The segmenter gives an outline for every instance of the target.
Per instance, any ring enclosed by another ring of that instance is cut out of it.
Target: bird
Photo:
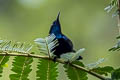
[[[54,57],[53,61],[56,61],[57,58],[61,58],[59,57],[63,54],[65,54],[69,52],[76,52],[73,48],[73,44],[71,40],[66,36],[62,33],[61,29],[60,20],[59,22],[60,11],[57,16],[57,18],[53,23],[50,28],[49,35],[55,34],[53,35],[57,36],[54,38],[58,40],[58,43],[59,45],[55,47],[52,51],[55,50],[53,54],[57,56],[55,57]],[[79,58],[77,60],[83,59],[82,58],[80,55]]]

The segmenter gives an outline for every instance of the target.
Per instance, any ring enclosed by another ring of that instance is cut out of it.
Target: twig
[[[118,12],[119,10],[118,17],[118,26],[119,36],[120,34],[120,0],[118,2]]]
[[[51,58],[48,57],[50,56],[43,56],[34,54],[26,53],[25,54],[21,53],[14,53],[2,52],[4,53],[0,53],[0,56],[22,56],[27,57],[40,58],[48,60],[54,60]],[[70,63],[69,65],[75,68],[79,69],[92,75],[102,80],[109,80],[109,79],[102,76],[97,73],[87,69],[78,65]],[[58,59],[55,61],[63,64],[68,64],[66,62],[61,59]]]

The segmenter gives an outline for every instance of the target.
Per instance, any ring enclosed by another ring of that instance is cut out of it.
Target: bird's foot
[[[56,62],[57,58],[58,57],[54,57],[53,60],[53,62]]]
[[[78,56],[80,57],[76,60],[82,60],[84,58],[82,56]]]

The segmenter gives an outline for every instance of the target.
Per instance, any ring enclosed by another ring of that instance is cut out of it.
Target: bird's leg
[[[80,57],[76,60],[80,60],[83,59],[82,56],[78,56]]]
[[[54,62],[56,62],[57,57],[55,56],[53,59]]]
[[[58,55],[56,56],[54,56],[53,61],[56,62],[56,59],[61,57]]]

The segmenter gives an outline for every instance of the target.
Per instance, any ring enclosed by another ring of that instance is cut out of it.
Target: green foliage
[[[119,69],[115,69],[112,73],[111,76],[112,80],[120,80],[120,68],[117,68]]]
[[[101,75],[109,76],[108,75],[108,73],[110,73],[114,70],[113,67],[109,66],[104,66],[106,67],[102,67],[94,68],[91,70]]]
[[[33,59],[32,57],[28,57],[18,56],[14,58],[12,65],[13,66],[11,70],[11,71],[15,72],[9,75],[10,80],[29,80],[29,75],[32,70],[31,67],[32,61],[33,63]],[[56,62],[55,64],[53,61],[49,60],[39,59],[39,61],[37,67],[38,70],[36,72],[36,80],[56,80],[58,76],[58,66],[57,68],[58,63]],[[14,52],[20,54],[27,54],[29,56],[28,50],[29,52],[32,47],[32,45],[25,45],[24,43],[16,42],[12,43],[11,41],[5,41],[1,40],[0,43],[0,47],[1,53],[5,52],[6,54]],[[39,38],[34,41],[38,44],[38,48],[40,49],[40,52],[49,57],[52,58],[54,57],[54,51],[52,51],[53,48],[59,45],[57,39],[55,39],[55,35],[52,35],[45,38]],[[68,65],[64,65],[65,69],[66,69],[65,72],[66,72],[69,79],[74,80],[88,80],[87,73],[79,69],[73,67]],[[61,56],[61,60],[63,61],[67,61],[65,60],[66,58],[69,63],[70,61],[70,64],[74,64],[80,66],[85,67],[83,63],[79,61],[76,61],[81,54],[85,49],[84,48],[79,50],[75,53],[68,53]],[[112,67],[108,66],[104,67],[102,67],[94,68],[91,70],[102,75],[106,75],[106,76],[114,70]],[[0,73],[2,73],[3,67],[7,66],[6,65],[5,63],[9,60],[9,57],[4,56],[0,56],[0,60],[1,64],[0,69],[1,70]],[[95,66],[103,62],[104,61],[104,57],[96,62],[89,65]],[[112,74],[115,75],[115,72]],[[1,74],[0,77],[2,76]]]
[[[71,62],[70,63],[77,60],[81,54],[82,53],[86,50],[83,48],[81,49],[77,50],[79,51],[74,52],[70,52],[63,54],[59,57],[62,57],[60,58],[67,62]]]
[[[117,44],[108,50],[111,51],[119,51],[120,49],[120,40],[118,40]]]
[[[10,80],[30,80],[28,79],[29,73],[32,71],[31,66],[32,61],[33,63],[33,58],[27,57],[17,56],[17,58],[16,56],[12,65],[13,66],[11,70],[16,73],[14,74],[10,74],[9,78],[10,76]]]
[[[114,16],[118,15],[119,12],[118,7],[118,0],[111,0],[110,4],[103,10],[106,10],[108,13],[114,9],[115,10],[112,16],[114,17]]]
[[[10,56],[0,56],[0,77],[2,77],[3,70],[4,66],[8,60],[9,60]]]
[[[29,75],[32,70],[31,67],[32,61],[33,63],[33,59],[32,57],[28,57],[18,56],[14,58],[11,71],[15,72],[14,73],[9,75],[10,80],[29,80]],[[39,59],[39,61],[37,67],[38,70],[36,72],[36,80],[56,80],[58,76],[58,66],[57,68],[58,63],[56,62],[55,64],[53,61],[49,60]],[[31,45],[25,45],[24,43],[20,43],[16,42],[17,43],[13,43],[10,41],[5,41],[1,40],[0,43],[0,47],[1,53],[6,52],[6,56],[7,54],[8,53],[15,52],[19,54],[27,54],[29,56],[28,50],[29,52],[32,47]],[[59,45],[57,39],[55,39],[55,35],[52,35],[45,38],[39,38],[34,41],[38,44],[38,47],[43,54],[49,56],[51,58],[55,57],[54,56],[54,51],[52,51],[53,48]],[[73,67],[68,65],[64,65],[65,69],[66,69],[65,72],[66,72],[69,79],[72,80],[88,80],[87,73],[79,69]],[[79,61],[76,61],[76,60],[81,54],[85,49],[84,48],[79,50],[75,53],[68,53],[61,56],[61,60],[63,61],[67,61],[64,59],[67,59],[68,63],[70,60],[70,64],[74,64],[80,66],[85,67],[83,63]],[[93,71],[101,75],[106,75],[106,76],[114,70],[113,68],[109,66],[93,68],[93,67],[97,67],[96,66],[104,61],[104,58],[100,59],[96,62],[88,65],[91,67],[91,65],[93,69],[90,69]],[[1,64],[0,69],[0,73],[2,73],[3,73],[3,68],[7,65],[5,64],[9,59],[9,57],[5,56],[0,56],[0,60]],[[112,74],[112,79],[118,79],[119,75],[116,73],[120,73],[116,71],[115,71]],[[0,74],[0,78],[2,75]]]
[[[118,0],[111,0],[110,4],[108,4],[110,5],[106,7],[105,9],[108,13],[109,12],[114,8],[118,6]]]
[[[27,53],[31,50],[32,46],[31,44],[28,44],[17,42],[5,40],[0,40],[0,51],[2,52],[6,51],[10,53],[11,52],[23,53]]]
[[[86,67],[90,69],[96,68],[98,65],[104,62],[105,58],[102,58],[97,61],[93,63],[87,64]]]
[[[66,68],[65,72],[66,72],[69,79],[72,80],[87,80],[88,79],[87,74],[86,72],[79,70],[73,67],[69,66],[69,63],[68,65],[64,65],[65,70]],[[80,66],[84,67],[84,64],[83,63],[79,61],[75,61],[75,62],[72,63],[75,64],[76,64]]]
[[[57,43],[59,42],[57,41],[59,40],[55,39],[55,35],[53,34],[49,36],[44,38],[38,38],[34,40],[37,45],[38,43],[38,49],[39,49],[42,54],[43,52],[43,55],[46,55],[50,57],[56,56],[53,54],[55,52],[51,50],[53,49],[60,44]]]
[[[38,69],[36,73],[37,73],[37,80],[57,80],[58,74],[57,67],[58,63],[54,63],[53,61],[43,60],[45,59],[39,59],[39,63],[37,67],[37,69]]]
[[[39,63],[37,67],[38,69],[36,73],[37,73],[37,80],[56,80],[58,75],[57,67],[58,63],[54,63],[53,61],[43,60],[44,59],[39,59]],[[46,55],[52,58],[54,55],[53,53],[55,52],[51,50],[53,49],[53,48],[59,45],[58,42],[58,41],[59,40],[55,39],[55,35],[53,34],[45,38],[38,38],[34,40],[36,44],[37,42],[38,46],[38,47],[41,53],[43,53],[43,55]]]
[[[11,80],[15,80],[13,79],[17,80],[21,78],[21,79],[26,80],[28,76],[29,75],[24,75],[24,76],[21,74],[25,74],[30,72],[31,71],[30,67],[32,66],[28,64],[30,64],[33,60],[31,60],[32,58],[31,59],[29,58],[26,59],[25,57],[15,57],[13,64],[12,72],[13,71],[17,73],[15,74],[11,74],[10,77]],[[32,47],[32,45],[27,44],[23,43],[10,41],[6,40],[0,40],[0,50],[1,52],[0,53],[4,53],[5,51],[6,55],[8,54],[6,53],[11,53],[15,52],[20,53],[28,53],[28,52]],[[9,60],[9,56],[4,56],[0,56],[0,63],[1,61],[0,68],[0,73],[2,73],[3,67],[6,67],[6,64],[5,63]],[[23,67],[24,70],[22,70]],[[1,74],[0,77],[2,76]]]

